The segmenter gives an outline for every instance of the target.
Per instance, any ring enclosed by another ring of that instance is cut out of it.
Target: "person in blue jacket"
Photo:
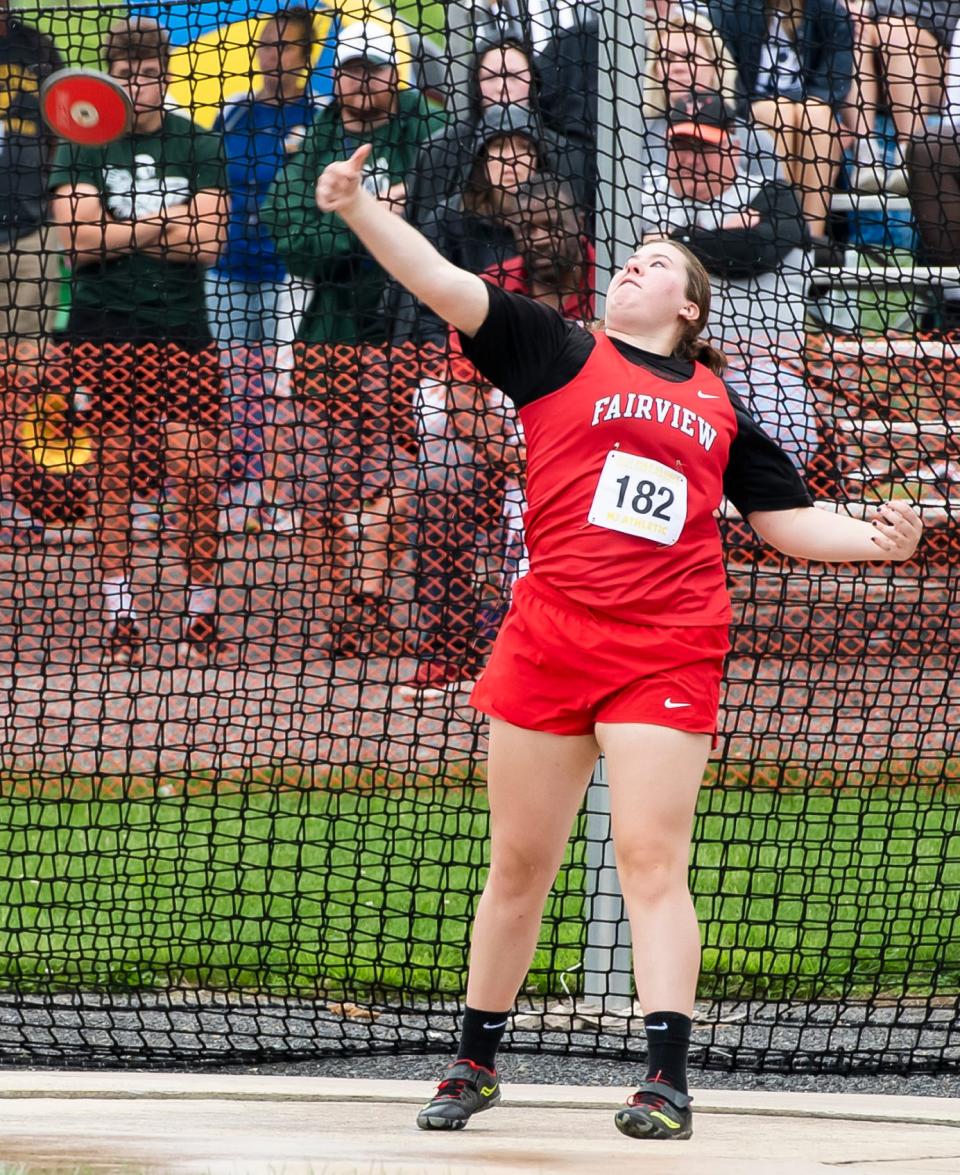
[[[312,121],[316,102],[308,88],[315,39],[312,13],[305,7],[292,7],[279,11],[262,27],[255,49],[257,89],[227,102],[214,127],[223,136],[231,201],[228,242],[219,262],[208,276],[207,299],[210,327],[220,351],[231,407],[231,448],[226,490],[226,528],[228,532],[289,528],[292,524],[290,512],[274,505],[264,505],[264,397],[270,398],[288,380],[292,359],[292,343],[311,292],[309,283],[289,275],[259,214],[267,191],[288,158],[298,151]]]
[[[853,29],[849,12],[841,0],[709,0],[709,16],[737,63],[742,90],[750,104],[756,122],[772,131],[788,175],[798,193],[810,238],[815,248],[825,249],[828,202],[841,156],[841,129],[838,117],[853,80]]]

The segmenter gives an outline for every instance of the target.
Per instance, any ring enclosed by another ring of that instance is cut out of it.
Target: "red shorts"
[[[591,734],[597,722],[651,724],[696,733],[716,734],[723,663],[730,646],[728,625],[681,627],[632,624],[604,616],[571,602],[529,574],[515,585],[512,604],[499,633],[489,661],[472,691],[471,704],[482,712],[524,728],[565,735]]]

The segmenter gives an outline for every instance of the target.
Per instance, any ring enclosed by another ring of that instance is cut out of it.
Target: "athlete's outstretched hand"
[[[364,144],[358,148],[349,160],[334,162],[327,165],[317,182],[316,189],[316,201],[321,212],[339,212],[348,207],[357,196],[364,173],[364,165],[372,149],[372,144]]]
[[[883,552],[885,557],[893,561],[901,561],[909,559],[916,551],[922,533],[923,525],[919,516],[905,500],[894,500],[885,503],[880,507],[870,520],[876,532],[873,536],[873,542]]]

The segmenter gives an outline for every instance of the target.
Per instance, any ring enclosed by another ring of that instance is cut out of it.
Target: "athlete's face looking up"
[[[641,336],[646,339],[663,338],[666,355],[673,352],[673,343],[689,323],[696,321],[701,310],[687,295],[688,277],[684,256],[667,241],[657,241],[639,247],[612,279],[607,291],[605,318],[607,328],[619,334]]]

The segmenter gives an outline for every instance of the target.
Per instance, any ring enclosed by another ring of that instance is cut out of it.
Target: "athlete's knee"
[[[625,892],[640,890],[648,900],[687,888],[689,843],[676,844],[667,839],[651,839],[647,841],[638,841],[616,846],[616,864],[621,886]]]
[[[532,907],[542,907],[556,875],[557,865],[552,856],[548,857],[531,848],[501,849],[492,852],[486,888],[499,902],[528,904]]]

